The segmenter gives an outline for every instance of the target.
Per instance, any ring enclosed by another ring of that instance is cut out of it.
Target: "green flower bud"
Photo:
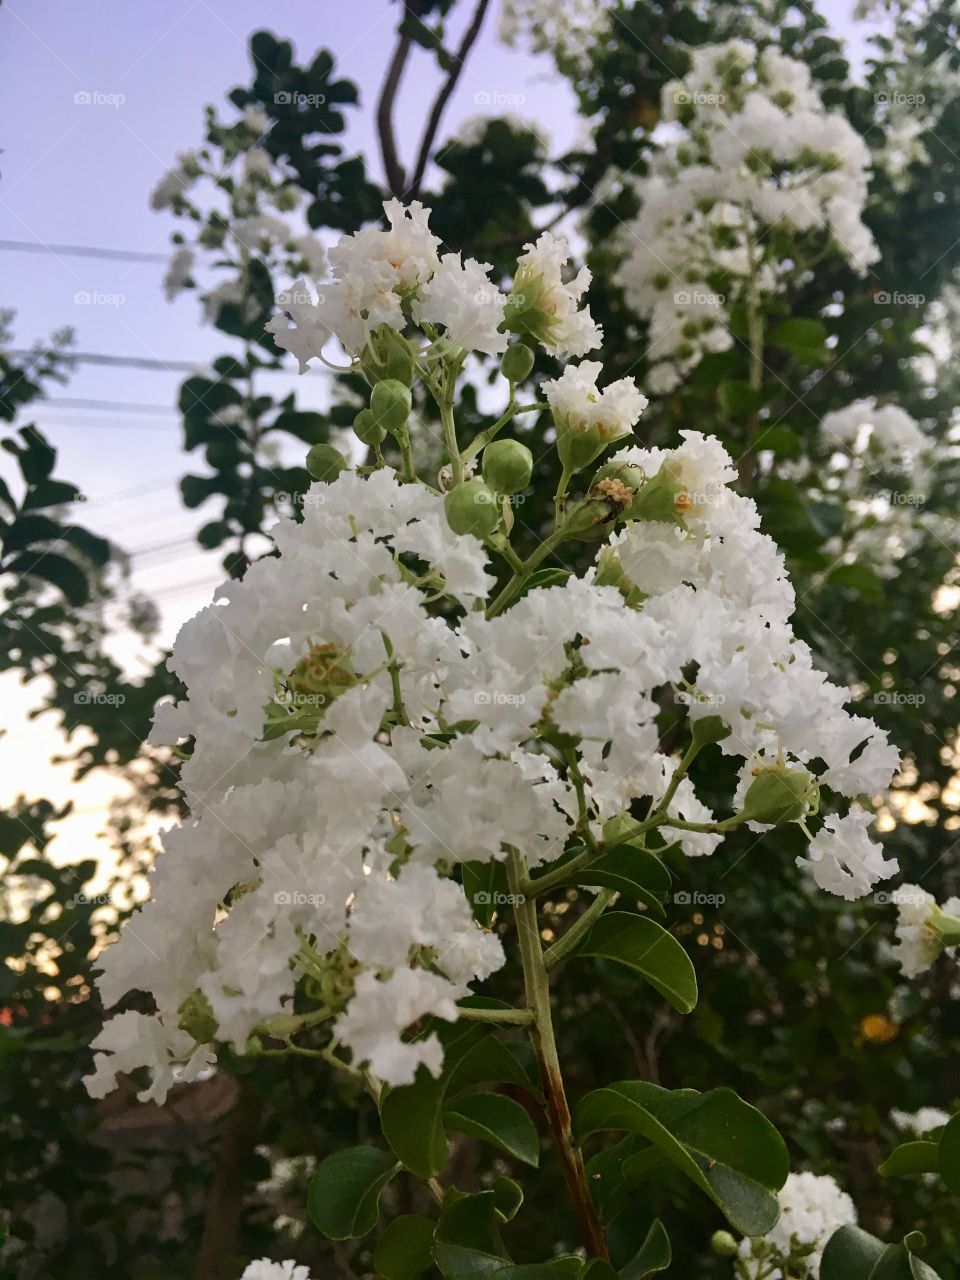
[[[386,433],[374,417],[372,411],[368,408],[362,410],[356,415],[353,425],[355,433],[364,445],[373,446],[380,444],[384,438]]]
[[[512,383],[519,383],[525,380],[532,370],[535,358],[534,353],[531,349],[522,343],[515,343],[509,347],[502,357],[500,367],[504,376]]]
[[[816,780],[807,770],[778,764],[771,767],[759,767],[754,772],[754,778],[746,793],[743,811],[747,818],[756,822],[775,826],[788,823],[802,817],[816,803],[818,792]]]
[[[396,380],[409,387],[412,383],[414,366],[413,353],[409,342],[394,328],[383,323],[372,334],[360,357],[361,370],[372,387],[384,380]]]
[[[184,999],[178,1010],[180,1028],[192,1037],[199,1044],[211,1043],[217,1035],[218,1026],[208,999],[201,991],[196,990]]]
[[[326,443],[320,443],[311,447],[307,455],[306,464],[308,470],[312,477],[318,480],[329,482],[335,481],[341,471],[349,469],[349,465],[341,452],[331,445]]]
[[[690,505],[683,485],[673,481],[667,473],[667,469],[663,467],[643,485],[624,514],[627,519],[642,521],[682,524],[682,514]]]
[[[312,644],[307,655],[299,660],[290,675],[286,677],[285,684],[292,694],[313,697],[318,706],[331,701],[358,682],[347,651],[333,644]]]
[[[386,432],[395,434],[403,429],[412,407],[412,398],[410,388],[397,379],[387,379],[376,384],[371,394],[370,410],[376,424]]]
[[[494,532],[500,521],[499,505],[495,494],[483,480],[475,477],[456,486],[445,494],[444,507],[449,527],[458,534],[471,534],[479,538],[487,537]]]
[[[711,1249],[719,1257],[733,1257],[737,1255],[738,1251],[737,1241],[730,1232],[723,1230],[717,1230],[711,1238]]]
[[[692,722],[691,731],[694,745],[700,747],[721,741],[728,737],[732,731],[719,715],[711,715],[697,719]]]
[[[533,466],[533,455],[528,447],[515,440],[506,439],[492,442],[484,450],[482,460],[482,477],[495,492],[506,495],[514,495],[524,490],[530,483]]]
[[[583,541],[592,541],[606,536],[610,531],[620,509],[617,503],[606,496],[590,496],[572,507],[565,518],[562,526],[567,536]]]
[[[304,1020],[302,1016],[281,1014],[268,1019],[259,1025],[258,1029],[268,1036],[279,1039],[287,1039],[301,1029]]]

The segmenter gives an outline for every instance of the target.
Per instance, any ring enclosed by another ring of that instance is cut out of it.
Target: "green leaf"
[[[447,1130],[482,1139],[507,1154],[535,1168],[539,1163],[539,1143],[536,1129],[530,1116],[523,1106],[503,1094],[490,1093],[470,1095],[444,1110],[444,1123]]]
[[[4,554],[33,547],[38,543],[57,541],[63,537],[64,528],[60,523],[46,516],[38,514],[20,515],[3,534]]]
[[[432,1265],[432,1248],[436,1224],[429,1219],[418,1215],[403,1215],[390,1223],[374,1250],[373,1263],[377,1271],[386,1280],[413,1280]]]
[[[661,917],[665,914],[661,905],[671,885],[671,874],[657,856],[648,851],[630,843],[616,846],[588,866],[572,873],[569,879],[562,883],[614,889],[627,896],[642,902]]]
[[[79,607],[89,600],[89,583],[82,569],[72,561],[57,553],[25,553],[4,567],[6,571],[16,575],[29,575],[47,582],[59,589],[70,604]]]
[[[448,1155],[448,1146],[442,1123],[442,1108],[446,1084],[443,1077],[434,1078],[425,1066],[420,1066],[414,1084],[384,1090],[380,1104],[380,1120],[384,1137],[405,1166],[422,1179],[433,1177],[443,1169]]]
[[[729,1089],[716,1089],[704,1094],[691,1090],[670,1091],[641,1081],[626,1081],[588,1094],[575,1108],[575,1130],[581,1139],[602,1130],[621,1130],[639,1135],[687,1176],[719,1206],[733,1226],[746,1236],[762,1235],[771,1229],[780,1215],[776,1192],[785,1181],[790,1166],[784,1141],[765,1117]]]
[[[519,1183],[504,1175],[498,1175],[494,1181],[491,1189],[493,1193],[495,1206],[500,1219],[505,1222],[511,1221],[516,1215],[523,1203],[524,1197],[523,1191]]]
[[[494,1192],[488,1191],[473,1195],[447,1194],[443,1211],[437,1226],[434,1248],[434,1259],[447,1280],[485,1280],[501,1271],[510,1260],[500,1235],[501,1216],[498,1212]]]
[[[641,1248],[631,1261],[621,1268],[620,1273],[622,1280],[643,1280],[648,1276],[667,1269],[670,1265],[672,1258],[670,1239],[660,1219],[654,1219]]]
[[[603,958],[625,965],[641,975],[681,1013],[689,1013],[696,1005],[698,992],[695,970],[688,955],[675,937],[651,919],[625,912],[611,912],[599,919],[574,955]]]
[[[462,1054],[455,1063],[445,1063],[445,1075],[447,1080],[446,1097],[455,1098],[480,1084],[511,1084],[523,1089],[537,1099],[542,1096],[539,1086],[530,1077],[509,1046],[492,1033],[485,1033]]]
[[[829,332],[821,320],[796,317],[782,322],[771,331],[768,339],[771,344],[789,352],[806,362],[814,364],[823,363],[828,357],[824,346]]]
[[[956,1194],[960,1194],[960,1113],[957,1113],[944,1127],[940,1135],[938,1165],[940,1174],[947,1187]]]
[[[867,1280],[884,1251],[883,1243],[857,1226],[845,1225],[833,1233],[824,1249],[820,1266],[820,1280]]]
[[[939,1280],[937,1273],[912,1252],[914,1248],[922,1248],[925,1242],[923,1235],[917,1231],[906,1235],[902,1243],[888,1245],[870,1273],[870,1280]]]
[[[320,1163],[311,1181],[308,1194],[308,1208],[311,1220],[330,1239],[341,1240],[366,1235],[375,1225],[379,1215],[379,1196],[400,1167],[393,1154],[371,1146],[358,1146],[333,1154]]]
[[[580,1277],[583,1273],[583,1259],[573,1255],[565,1255],[539,1263],[511,1265],[494,1273],[495,1280],[559,1280],[563,1277]]]
[[[762,390],[753,388],[746,381],[722,381],[717,390],[718,400],[723,411],[730,419],[745,420],[762,407],[764,397]]]
[[[904,1143],[897,1146],[878,1168],[878,1172],[885,1177],[892,1177],[908,1176],[921,1173],[939,1171],[938,1146],[935,1142],[923,1140]]]

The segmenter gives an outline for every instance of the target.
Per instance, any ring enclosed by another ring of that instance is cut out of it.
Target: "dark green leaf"
[[[897,1146],[879,1167],[877,1172],[886,1177],[908,1176],[921,1173],[938,1171],[938,1144],[931,1141],[911,1141]]]
[[[373,1263],[379,1274],[386,1280],[413,1280],[432,1265],[432,1249],[435,1225],[430,1219],[417,1215],[403,1215],[390,1223],[374,1250]]]
[[[845,1225],[837,1230],[829,1239],[824,1249],[820,1266],[820,1280],[868,1280],[875,1265],[885,1251],[882,1242],[857,1226]]]
[[[384,1188],[400,1168],[392,1153],[368,1146],[358,1146],[338,1152],[322,1161],[310,1183],[308,1198],[308,1208],[312,1221],[328,1238],[340,1240],[363,1236],[373,1228],[379,1216],[379,1198]]]
[[[771,1229],[780,1214],[776,1191],[785,1182],[790,1162],[782,1139],[766,1118],[727,1088],[700,1094],[693,1090],[668,1091],[642,1081],[627,1081],[588,1094],[575,1109],[575,1130],[582,1139],[601,1130],[624,1130],[644,1138],[697,1185],[722,1209],[733,1226],[746,1235],[762,1235]]]
[[[654,1219],[642,1246],[636,1255],[620,1269],[621,1280],[643,1280],[648,1276],[667,1269],[670,1265],[672,1258],[670,1239],[660,1219]]]
[[[697,1003],[696,975],[690,958],[676,939],[653,920],[624,912],[612,912],[600,918],[587,935],[583,943],[573,955],[600,957],[624,965],[640,974],[681,1013],[689,1013]]]
[[[939,1139],[939,1172],[944,1182],[950,1190],[956,1194],[960,1194],[960,1112],[944,1126]]]
[[[539,1141],[533,1121],[524,1107],[510,1098],[501,1094],[475,1094],[462,1099],[444,1110],[444,1123],[447,1130],[482,1139],[524,1163],[536,1167],[539,1162]]]
[[[635,845],[623,844],[615,847],[587,867],[574,871],[565,883],[614,889],[627,896],[640,901],[663,918],[664,912],[661,904],[669,891],[671,880],[670,872],[655,855]]]

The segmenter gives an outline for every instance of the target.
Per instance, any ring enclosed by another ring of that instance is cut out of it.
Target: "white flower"
[[[565,283],[562,278],[562,270],[569,258],[567,242],[544,231],[534,244],[528,244],[519,260],[507,313],[508,324],[517,324],[520,332],[529,332],[556,355],[582,356],[602,343],[602,330],[593,320],[588,307],[579,308],[580,301],[589,286],[591,274],[587,268],[582,268],[573,280]]]
[[[889,1112],[889,1119],[892,1125],[902,1132],[906,1132],[921,1136],[941,1127],[950,1121],[949,1113],[939,1108],[931,1106],[925,1106],[912,1113],[894,1108]]]
[[[401,968],[382,981],[369,971],[362,973],[357,980],[355,993],[346,1010],[336,1023],[337,1037],[351,1049],[356,1063],[367,1063],[379,1079],[394,1086],[412,1083],[419,1065],[423,1064],[436,1077],[440,1072],[443,1056],[441,1043],[435,1033],[411,1042],[403,1042],[400,1037],[405,1030],[429,1013],[449,1023],[457,1019],[456,1000],[467,994],[467,989],[427,971]]]
[[[194,252],[189,247],[181,246],[173,254],[163,281],[164,295],[167,301],[172,301],[187,285],[190,279],[195,257]]]
[[[915,978],[930,968],[945,949],[942,941],[932,926],[938,911],[937,903],[933,895],[914,884],[901,884],[890,894],[897,907],[898,917],[895,933],[898,941],[892,950],[905,978]],[[944,911],[951,916],[960,913],[960,899],[951,899],[944,903]],[[948,954],[953,955],[956,949],[948,948]]]
[[[293,1260],[286,1260],[282,1262],[276,1262],[264,1258],[250,1263],[242,1273],[241,1280],[311,1280],[308,1267],[296,1264]]]
[[[633,379],[628,377],[615,381],[600,391],[596,384],[603,367],[600,362],[586,361],[578,365],[567,365],[560,378],[543,382],[543,389],[557,424],[558,436],[566,431],[573,437],[595,437],[601,447],[631,433],[648,402],[637,388]]]
[[[752,1280],[788,1280],[786,1272],[778,1267],[771,1268],[771,1264],[785,1260],[796,1245],[814,1245],[813,1251],[803,1259],[810,1279],[817,1280],[823,1249],[832,1234],[842,1226],[857,1224],[856,1209],[849,1195],[841,1190],[832,1176],[801,1172],[789,1174],[786,1182],[778,1194],[782,1213],[775,1227],[764,1237],[743,1240],[740,1247],[740,1257],[747,1276]]]
[[[861,809],[853,808],[842,819],[832,814],[826,818],[822,829],[810,844],[806,857],[797,858],[797,865],[808,871],[820,888],[850,900],[862,897],[878,882],[893,875],[899,868],[896,860],[884,858],[882,847],[868,840],[867,829],[873,820],[872,815]]]
[[[462,262],[460,254],[445,254],[432,277],[421,289],[412,311],[417,321],[443,325],[446,337],[452,342],[469,350],[475,350],[492,356],[501,354],[507,347],[507,337],[497,330],[504,317],[505,298],[488,277],[490,266],[469,258]]]

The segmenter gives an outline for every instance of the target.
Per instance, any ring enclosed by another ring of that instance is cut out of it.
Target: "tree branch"
[[[445,108],[458,82],[466,60],[481,30],[491,0],[479,0],[475,12],[458,49],[454,55],[446,78],[433,104],[419,150],[411,184],[406,195],[415,196],[420,188]]]
[[[379,97],[376,115],[377,128],[383,162],[388,186],[393,196],[399,197],[404,194],[405,174],[399,159],[393,125],[393,110],[396,96],[411,49],[411,36],[398,30],[398,38]],[[404,18],[419,19],[423,8],[423,0],[404,0]]]

